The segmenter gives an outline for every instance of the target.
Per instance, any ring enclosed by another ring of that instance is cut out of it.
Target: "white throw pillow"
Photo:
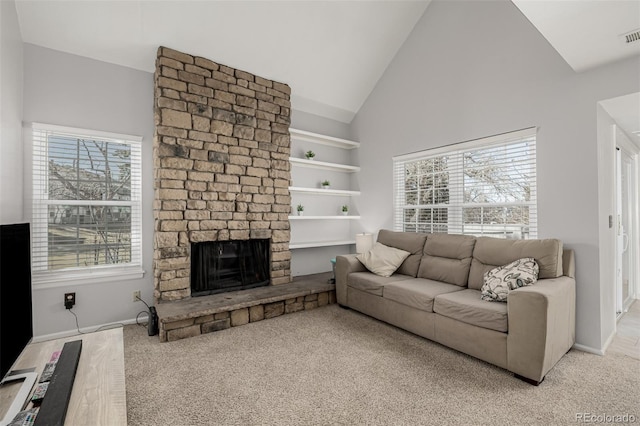
[[[534,258],[522,258],[506,265],[495,268],[489,271],[484,274],[484,283],[481,289],[481,300],[492,301],[506,302],[509,291],[525,286],[532,285],[537,281],[539,273],[539,267]]]
[[[385,277],[389,277],[400,267],[403,262],[410,254],[409,252],[399,249],[387,246],[376,241],[372,249],[365,253],[359,254],[356,257],[367,269],[377,275]]]

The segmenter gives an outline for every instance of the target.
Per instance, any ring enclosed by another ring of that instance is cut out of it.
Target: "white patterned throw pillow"
[[[525,286],[532,285],[537,281],[539,273],[539,267],[534,258],[522,258],[506,265],[495,268],[489,271],[484,274],[484,283],[481,289],[481,300],[492,301],[506,302],[509,291]]]

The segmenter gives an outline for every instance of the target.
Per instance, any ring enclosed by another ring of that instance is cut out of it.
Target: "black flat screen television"
[[[24,382],[21,390],[7,415],[24,405],[20,398],[26,398],[37,378],[37,372],[20,372],[26,374],[13,374],[12,367],[24,348],[31,342],[33,335],[32,306],[31,272],[30,249],[30,227],[29,223],[0,225],[0,377],[1,383],[19,380]]]

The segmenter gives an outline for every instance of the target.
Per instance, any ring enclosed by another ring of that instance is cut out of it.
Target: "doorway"
[[[616,176],[615,180],[616,216],[615,222],[616,228],[616,317],[618,318],[626,312],[636,296],[638,279],[638,254],[640,237],[638,230],[638,151],[634,146],[627,143],[627,139],[618,127],[614,126],[614,139],[616,143]]]

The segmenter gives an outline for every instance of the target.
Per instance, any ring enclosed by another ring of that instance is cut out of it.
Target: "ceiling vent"
[[[626,44],[637,42],[640,42],[640,29],[638,29],[627,33],[620,36],[621,40]]]

